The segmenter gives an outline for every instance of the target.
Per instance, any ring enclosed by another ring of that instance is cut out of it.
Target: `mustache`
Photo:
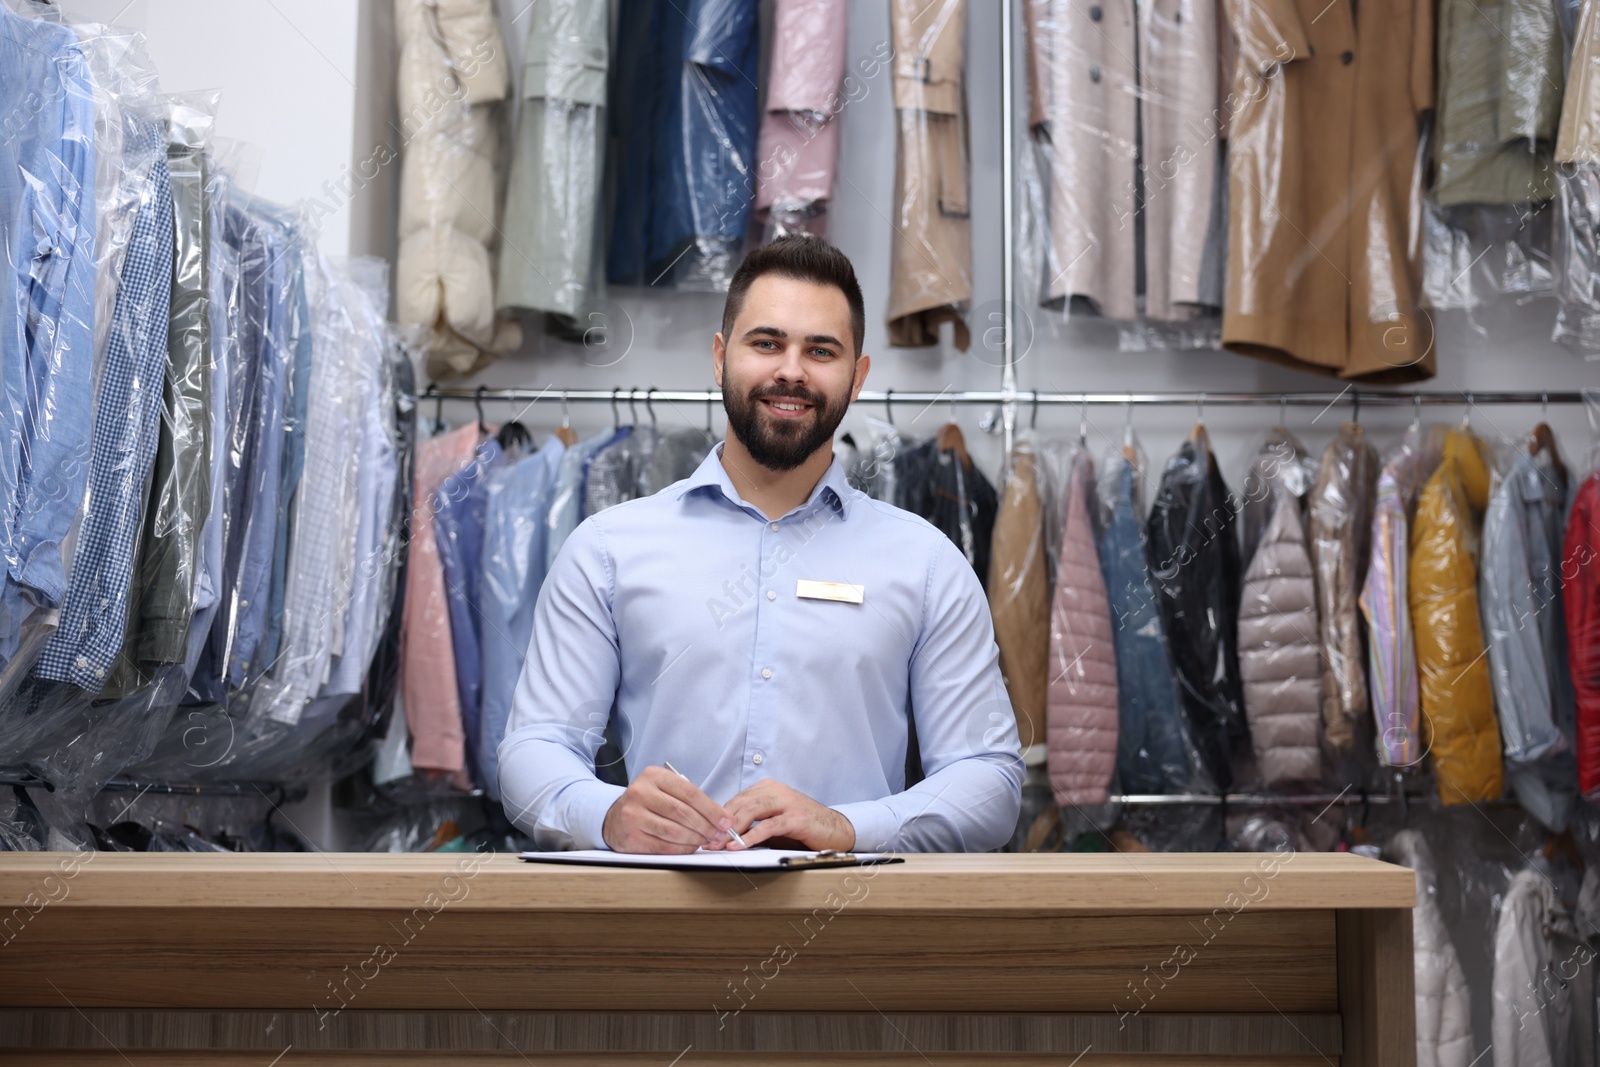
[[[820,408],[825,406],[825,398],[819,394],[807,391],[797,391],[775,388],[770,390],[751,392],[750,400],[773,399],[786,399],[801,400]]]

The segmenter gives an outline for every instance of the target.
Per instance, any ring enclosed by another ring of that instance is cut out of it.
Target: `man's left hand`
[[[855,846],[855,830],[847,817],[774,779],[763,779],[726,802],[724,808],[734,821],[734,826],[749,847],[764,843],[773,838],[785,838],[813,850],[834,849],[846,852]],[[726,839],[708,847],[738,849],[737,843]]]

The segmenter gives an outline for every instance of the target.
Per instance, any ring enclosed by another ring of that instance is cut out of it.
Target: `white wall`
[[[66,0],[60,5],[70,20],[97,22],[143,30],[164,93],[222,90],[215,135],[251,147],[241,154],[240,181],[262,197],[285,205],[318,196],[333,210],[323,218],[320,245],[328,254],[341,256],[367,249],[353,246],[351,201],[334,187],[346,176],[355,151],[357,110],[376,86],[365,88],[358,58],[359,0]]]

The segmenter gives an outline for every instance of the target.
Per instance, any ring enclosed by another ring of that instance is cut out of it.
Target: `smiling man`
[[[985,851],[1011,838],[1020,806],[1022,767],[1014,716],[1003,685],[987,602],[974,571],[947,537],[923,519],[849,487],[832,436],[868,374],[862,297],[849,259],[822,239],[786,237],[750,254],[732,281],[711,357],[728,417],[728,433],[689,479],[586,518],[565,542],[538,596],[529,652],[499,755],[502,796],[508,816],[546,849],[595,848],[654,853],[733,847],[731,829],[749,845],[899,851]],[[610,721],[630,775],[627,787],[599,781],[594,762]],[[925,778],[906,789],[905,762],[913,722]]]

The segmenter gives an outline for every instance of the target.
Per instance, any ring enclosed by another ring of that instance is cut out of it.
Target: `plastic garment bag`
[[[1228,0],[1227,9],[1238,48],[1230,105],[1228,152],[1228,261],[1222,343],[1231,351],[1347,379],[1412,382],[1433,376],[1436,361],[1431,320],[1420,310],[1422,161],[1419,151],[1421,118],[1434,104],[1433,0],[1328,5],[1324,0]],[[1318,234],[1314,249],[1307,245],[1306,234]]]
[[[1416,829],[1400,830],[1384,849],[1384,858],[1411,868],[1416,872],[1417,902],[1413,912],[1414,974],[1417,1038],[1416,1067],[1469,1067],[1474,1055],[1471,1010],[1471,996],[1467,981],[1441,912],[1434,859],[1425,839]]]
[[[999,653],[1000,667],[1017,723],[1025,760],[1037,763],[1043,758],[1046,733],[1046,693],[1049,682],[1050,594],[1046,563],[1043,476],[1032,435],[1024,430],[1011,451],[994,528],[987,591]]]
[[[95,96],[88,63],[76,32],[46,18],[29,18],[6,7],[0,10],[0,68],[8,72],[6,103],[0,111],[0,212],[9,278],[0,288],[0,321],[7,325],[0,347],[0,648],[0,672],[20,657],[25,639],[31,653],[60,606],[68,575],[63,543],[79,517],[88,480],[93,386],[97,228],[97,169]]]
[[[1564,830],[1576,794],[1572,731],[1573,708],[1567,663],[1565,623],[1560,595],[1559,550],[1567,499],[1565,470],[1551,462],[1547,452],[1539,459],[1520,447],[1490,500],[1484,523],[1481,586],[1484,625],[1497,715],[1501,730],[1507,776],[1523,806],[1554,831]]]
[[[1590,800],[1600,796],[1600,532],[1600,473],[1590,473],[1575,494],[1565,534],[1561,558],[1562,592],[1566,619],[1570,669],[1575,692],[1579,789]]]
[[[778,0],[774,7],[770,71],[757,151],[756,208],[765,221],[764,234],[770,238],[801,232],[826,235],[828,206],[832,199],[839,144],[839,115],[850,99],[859,99],[866,87],[852,78],[848,95],[841,93],[847,46],[848,0]],[[876,77],[888,56],[888,42],[883,42],[873,55],[860,61],[862,77]]]
[[[1385,766],[1416,767],[1428,752],[1420,720],[1416,649],[1411,616],[1409,567],[1412,526],[1418,494],[1438,463],[1443,430],[1425,432],[1415,423],[1395,448],[1385,456],[1379,475],[1371,536],[1371,556],[1359,602],[1368,628],[1368,659],[1371,701],[1379,753]]]
[[[1323,663],[1323,736],[1328,749],[1336,755],[1366,748],[1357,741],[1371,738],[1371,731],[1362,635],[1357,605],[1368,567],[1379,458],[1359,423],[1346,422],[1323,452],[1309,497],[1309,546],[1315,573]]]
[[[499,254],[497,301],[500,308],[524,308],[560,316],[571,330],[581,309],[603,295],[599,269],[600,200],[605,141],[605,98],[609,43],[609,5],[603,0],[546,0],[529,8],[528,47],[522,82],[522,106],[509,175]]]
[[[1236,525],[1238,503],[1225,486],[1202,428],[1167,463],[1148,522],[1152,581],[1156,589],[1191,737],[1202,755],[1209,776],[1224,792],[1232,786],[1232,758],[1246,734],[1237,657],[1237,625],[1241,592],[1241,571]]]
[[[1100,557],[1112,619],[1119,703],[1117,766],[1121,789],[1128,793],[1163,793],[1214,790],[1215,783],[1190,742],[1188,728],[1180,709],[1175,674],[1156,590],[1152,585],[1138,482],[1142,461],[1131,443],[1122,450],[1109,452],[1100,472],[1101,528]]]
[[[1024,162],[1024,175],[1040,217],[1039,299],[1072,315],[1076,304],[1120,323],[1143,319],[1154,325],[1188,324],[1189,329],[1148,334],[1155,343],[1210,347],[1215,343],[1215,319],[1198,329],[1194,320],[1220,306],[1224,254],[1222,142],[1225,114],[1219,94],[1219,5],[1149,0],[1111,0],[1088,7],[1063,0],[1027,0],[1029,124],[1034,152]]]
[[[1588,949],[1579,943],[1571,915],[1563,908],[1547,871],[1538,868],[1543,859],[1535,858],[1534,866],[1517,873],[1507,890],[1494,929],[1492,1037],[1495,1067],[1572,1064],[1574,1028],[1594,1030],[1594,1003],[1580,1004],[1569,978]]]
[[[1050,610],[1046,738],[1050,784],[1060,807],[1105,804],[1117,758],[1119,693],[1113,623],[1104,573],[1100,566],[1097,531],[1098,514],[1093,463],[1085,451],[1077,449],[1068,457],[1066,482],[1058,506],[1060,533],[1056,558],[1054,591]]]
[[[963,314],[971,297],[971,230],[968,182],[968,137],[964,79],[966,0],[890,0],[893,55],[893,88],[896,119],[896,174],[887,319],[890,344],[899,348],[936,345],[941,322],[952,322],[956,348],[966,351],[971,335]]]
[[[1477,592],[1479,529],[1488,498],[1489,475],[1482,442],[1464,430],[1451,430],[1445,440],[1442,459],[1421,492],[1411,533],[1408,592],[1418,668],[1420,707],[1442,803],[1458,804],[1499,798],[1502,788],[1500,730],[1496,721]]]
[[[919,481],[923,491],[914,510],[948,536],[972,566],[986,589],[991,572],[991,557],[998,504],[997,492],[968,454],[957,431],[944,440],[937,438],[931,441],[931,466],[921,478],[909,472],[902,475],[902,485],[910,489]],[[1038,743],[1037,733],[1032,743]]]
[[[1264,785],[1317,781],[1323,776],[1320,742],[1322,677],[1313,572],[1305,538],[1301,499],[1311,480],[1304,453],[1291,436],[1274,430],[1258,453],[1246,482],[1247,555],[1238,621],[1239,666],[1244,702],[1259,775]],[[1248,530],[1264,509],[1268,514],[1260,530]]]
[[[1571,60],[1555,155],[1558,165],[1557,210],[1552,248],[1560,304],[1552,339],[1578,348],[1591,358],[1600,353],[1600,70],[1600,12],[1591,5],[1584,5],[1571,44]]]
[[[707,291],[726,291],[738,263],[755,188],[758,92],[759,38],[756,0],[688,0],[666,4],[651,0],[625,0],[620,9],[610,99],[612,143],[609,167],[616,183],[606,275],[617,284],[657,285]]]
[[[521,343],[520,328],[508,320],[497,319],[490,250],[496,236],[496,168],[499,134],[491,105],[505,98],[509,81],[506,50],[492,0],[395,0],[394,25],[398,48],[396,93],[403,141],[395,296],[398,321],[413,330],[426,352],[429,375],[437,379],[470,374]],[[392,150],[382,145],[363,167],[391,162]]]

